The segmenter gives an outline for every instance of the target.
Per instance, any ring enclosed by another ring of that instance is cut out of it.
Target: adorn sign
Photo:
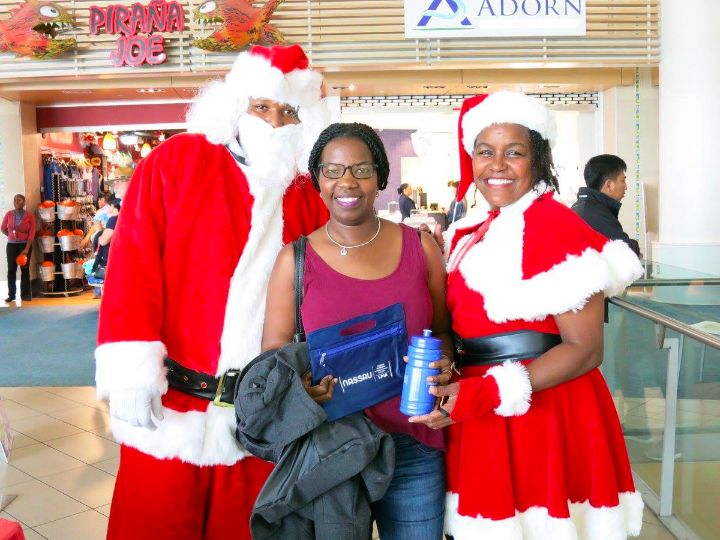
[[[143,64],[157,65],[166,61],[167,57],[164,51],[164,37],[153,32],[180,32],[184,30],[184,9],[177,1],[154,0],[148,5],[135,3],[128,7],[121,5],[110,5],[106,7],[90,6],[89,29],[91,35],[97,35],[102,31],[110,35],[119,34],[116,50],[111,53],[110,58],[112,64],[118,67],[126,65],[133,67],[137,67]]]
[[[586,0],[404,0],[405,38],[411,38],[476,37],[561,36],[586,35]]]

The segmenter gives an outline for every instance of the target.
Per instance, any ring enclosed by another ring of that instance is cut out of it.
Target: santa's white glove
[[[110,393],[109,398],[109,412],[112,417],[128,423],[133,426],[147,428],[152,430],[156,429],[158,425],[163,418],[161,398],[159,394],[148,389],[136,389],[132,390],[117,390]]]

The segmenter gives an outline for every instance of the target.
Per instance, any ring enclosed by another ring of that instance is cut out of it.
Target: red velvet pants
[[[254,457],[248,457],[231,466],[209,466],[201,467],[185,463],[177,459],[160,460],[132,448],[122,445],[121,458],[111,509],[107,539],[115,540],[250,540],[249,519],[254,502],[272,468],[272,464]]]

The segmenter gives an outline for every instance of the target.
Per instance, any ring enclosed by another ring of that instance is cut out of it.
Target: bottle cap
[[[411,345],[414,347],[424,349],[441,349],[441,340],[432,336],[432,330],[428,329],[424,329],[422,335],[423,336],[413,336],[411,339]]]

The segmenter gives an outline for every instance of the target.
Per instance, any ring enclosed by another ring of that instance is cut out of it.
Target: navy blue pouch
[[[331,422],[401,394],[405,367],[403,359],[407,352],[407,335],[404,310],[401,303],[397,303],[373,313],[360,316],[307,334],[307,340],[310,357],[313,385],[317,385],[324,376],[331,375],[338,379],[332,399],[323,406]]]

